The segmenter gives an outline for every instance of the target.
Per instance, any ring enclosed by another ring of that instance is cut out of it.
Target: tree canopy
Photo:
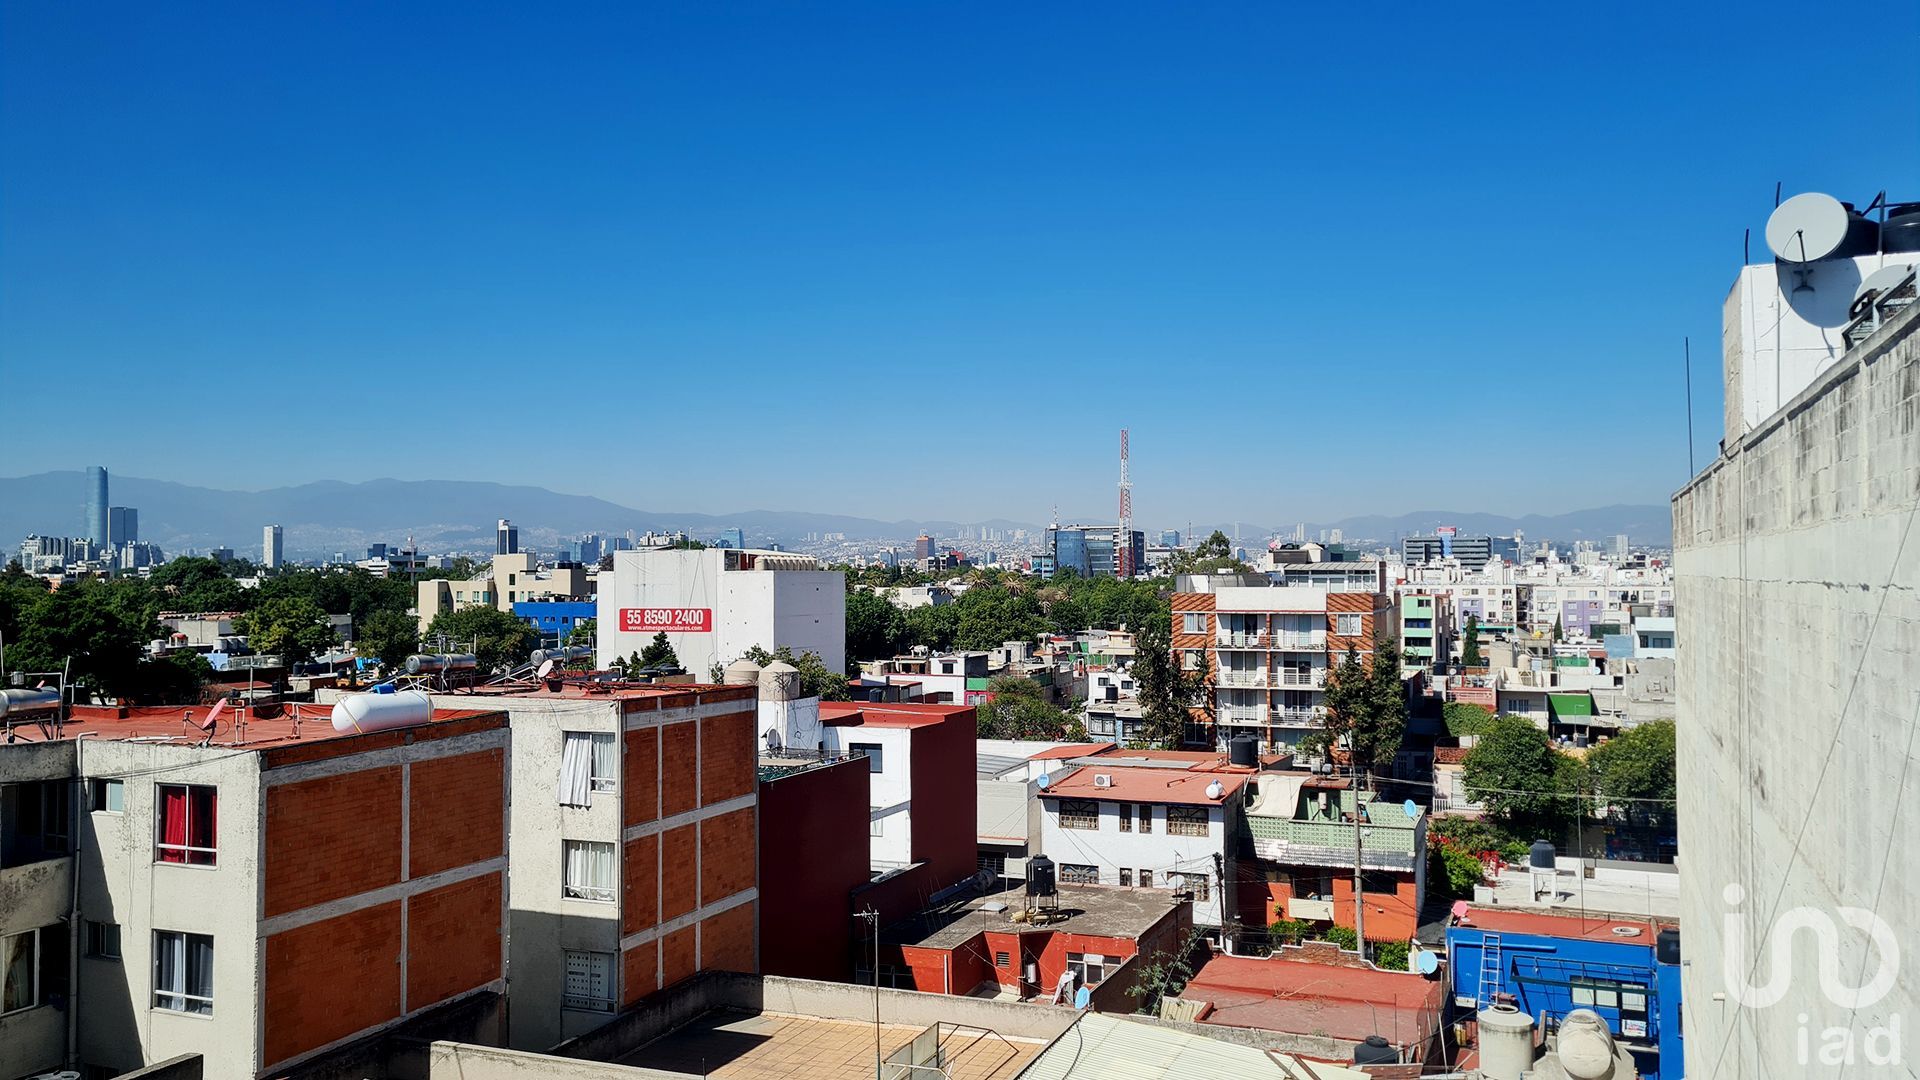
[[[991,739],[1084,740],[1086,735],[1083,723],[1066,711],[1046,701],[1041,687],[1031,679],[1019,676],[997,676],[988,683],[988,692],[994,696],[976,706],[978,737]]]
[[[746,650],[745,657],[764,668],[777,661],[791,664],[799,671],[802,696],[816,696],[828,701],[845,701],[851,698],[847,674],[833,671],[826,666],[817,653],[805,651],[796,656],[790,646],[781,646],[771,653],[757,645]]]
[[[330,648],[334,642],[334,634],[326,611],[305,596],[289,595],[266,599],[234,620],[234,630],[247,637],[249,647],[259,654],[279,655],[288,667],[307,661],[317,654]]]
[[[1479,646],[1479,621],[1477,615],[1469,614],[1466,620],[1463,638],[1462,663],[1465,667],[1482,667],[1482,658]]]
[[[381,610],[373,612],[366,620],[357,623],[354,629],[355,652],[361,657],[377,661],[385,671],[391,672],[403,665],[407,658],[418,650],[419,627],[415,618],[402,612]]]
[[[846,654],[850,665],[858,661],[889,658],[900,652],[907,638],[907,614],[885,597],[867,589],[853,588],[846,597]]]
[[[638,666],[643,668],[680,667],[680,661],[665,633],[659,631],[640,654]]]
[[[1670,826],[1676,818],[1673,800],[1677,798],[1675,728],[1673,720],[1660,720],[1626,730],[1588,753],[1587,760],[1590,781],[1600,800],[1616,802],[1615,812],[1631,823]]]
[[[1519,832],[1555,836],[1581,815],[1577,793],[1584,769],[1579,761],[1555,749],[1547,734],[1522,717],[1502,716],[1480,738],[1463,763],[1463,781],[1468,796],[1485,805],[1492,819]]]
[[[1495,717],[1491,710],[1477,703],[1450,700],[1442,705],[1442,718],[1449,735],[1456,738],[1483,734],[1491,730]]]
[[[1134,635],[1135,656],[1131,670],[1142,715],[1141,741],[1151,748],[1177,748],[1183,740],[1186,725],[1193,720],[1195,709],[1206,715],[1211,709],[1209,665],[1203,652],[1197,669],[1186,671],[1171,647],[1172,615],[1170,609],[1143,621]]]
[[[539,644],[539,633],[535,628],[510,613],[485,605],[477,605],[442,612],[433,619],[425,636],[428,641],[443,633],[447,638],[449,649],[457,651],[472,648],[482,672],[502,672],[526,662],[530,654]]]
[[[1407,710],[1406,687],[1401,675],[1400,653],[1396,640],[1383,635],[1376,638],[1370,660],[1364,663],[1353,648],[1329,676],[1325,691],[1326,711],[1323,724],[1332,743],[1346,745],[1356,768],[1371,777],[1382,762],[1390,762],[1398,752],[1405,733]]]
[[[1215,530],[1207,539],[1192,549],[1174,552],[1168,563],[1168,570],[1175,574],[1252,573],[1252,569],[1234,556],[1231,540],[1221,530]]]

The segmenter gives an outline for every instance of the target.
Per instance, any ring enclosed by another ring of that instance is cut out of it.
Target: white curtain
[[[565,855],[564,879],[570,895],[576,898],[602,900],[612,900],[613,860],[613,844],[579,841],[565,841]]]
[[[592,740],[591,732],[565,732],[558,787],[558,803],[563,806],[586,807],[591,801],[590,787]]]
[[[186,935],[186,992],[198,998],[211,999],[213,995],[212,978],[212,937],[203,935]],[[193,1013],[212,1013],[212,1000],[192,1000],[187,1003],[186,1011]]]
[[[591,775],[595,780],[600,781],[599,788],[603,790],[611,790],[613,783],[617,776],[616,747],[616,738],[613,734],[597,733],[591,736],[592,744],[592,764]]]

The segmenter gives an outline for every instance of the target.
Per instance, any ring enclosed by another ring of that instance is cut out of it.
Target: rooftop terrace
[[[1058,888],[1058,919],[1042,924],[1015,922],[1011,916],[1024,911],[1027,903],[1023,886],[999,893],[960,899],[929,909],[885,929],[884,940],[896,945],[952,950],[984,932],[1056,931],[1091,936],[1132,939],[1144,934],[1186,901],[1171,890],[1061,884]]]

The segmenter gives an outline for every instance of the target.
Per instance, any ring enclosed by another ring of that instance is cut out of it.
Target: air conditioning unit
[[[1109,774],[1096,774],[1094,778],[1094,784],[1095,788],[1104,789],[1112,787],[1112,776]]]

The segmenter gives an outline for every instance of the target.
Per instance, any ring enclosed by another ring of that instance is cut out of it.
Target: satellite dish
[[[1051,785],[1051,778],[1049,773],[1041,773],[1037,779],[1037,784],[1040,790],[1044,791],[1049,789]]]
[[[1801,263],[1817,261],[1832,255],[1846,239],[1850,225],[1850,215],[1843,204],[1829,195],[1810,192],[1795,196],[1780,204],[1770,217],[1765,229],[1765,238],[1770,249],[1781,261]]]
[[[1413,800],[1409,799],[1403,803],[1403,813],[1410,819],[1416,819],[1419,815],[1419,808]]]
[[[1901,283],[1910,274],[1914,272],[1915,266],[1894,264],[1887,266],[1868,275],[1856,290],[1849,312],[1856,317],[1865,312],[1865,304],[1873,298],[1886,293]]]
[[[1425,975],[1432,974],[1438,969],[1438,959],[1435,953],[1423,951],[1418,954],[1415,964],[1418,973]]]
[[[545,680],[553,671],[556,665],[554,660],[548,659],[541,662],[536,670],[535,675],[536,679],[541,680]]]

